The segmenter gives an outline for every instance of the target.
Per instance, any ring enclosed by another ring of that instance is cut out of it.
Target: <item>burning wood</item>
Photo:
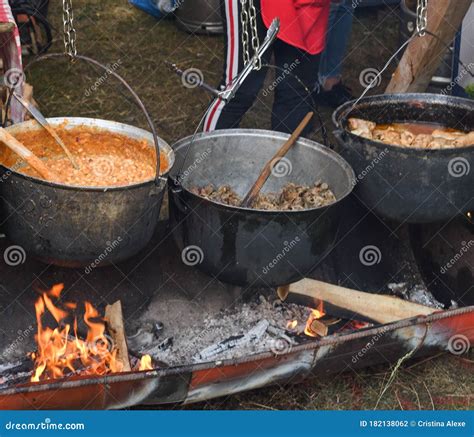
[[[288,295],[290,290],[290,286],[289,285],[285,285],[277,288],[277,294],[279,298],[282,302],[285,301]]]
[[[78,320],[75,314],[72,325],[66,321],[71,317],[69,310],[76,310],[77,304],[70,302],[63,303],[61,309],[52,300],[59,300],[64,285],[60,284],[54,287],[49,291],[42,294],[35,304],[36,315],[38,330],[35,337],[38,347],[38,351],[31,354],[34,364],[34,370],[30,382],[37,382],[66,377],[78,374],[85,375],[101,375],[131,370],[125,338],[120,301],[108,307],[106,312],[112,338],[106,334],[106,325],[99,315],[98,311],[89,302],[85,302],[83,319],[88,328],[85,340],[78,336]],[[43,318],[47,310],[54,318],[58,326],[54,329],[43,326]],[[145,370],[151,368],[151,360],[144,357],[141,361],[139,370]]]
[[[313,309],[306,323],[306,326],[304,332],[307,336],[313,337],[320,336],[326,336],[328,333],[328,327],[318,319],[321,319],[325,314],[322,301],[320,301],[317,309]]]
[[[126,338],[125,334],[121,302],[117,301],[112,305],[107,305],[105,311],[105,318],[108,330],[118,350],[117,357],[123,364],[123,371],[130,371],[131,369]]]
[[[318,336],[323,337],[328,335],[329,329],[327,325],[326,325],[321,321],[317,319],[312,319],[314,320],[309,321],[307,328],[305,330],[305,334],[309,336],[314,337]]]
[[[436,311],[436,309],[390,296],[376,294],[358,291],[311,279],[304,279],[296,283],[290,285],[290,292],[308,296],[314,299],[322,300],[335,306],[350,311],[377,322],[382,323],[388,323],[408,318],[419,316],[428,315]]]

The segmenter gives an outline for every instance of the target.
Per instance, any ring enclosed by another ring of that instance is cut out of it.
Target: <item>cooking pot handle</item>
[[[175,178],[170,179],[170,181],[169,188],[173,194],[173,201],[176,207],[180,212],[184,214],[188,214],[189,210],[189,209],[185,203],[182,198],[183,194],[183,188],[180,182]]]
[[[333,134],[338,142],[341,143],[343,143],[347,142],[346,132],[342,129],[337,129],[333,131]]]
[[[130,93],[133,97],[138,107],[141,109],[145,116],[152,133],[155,147],[157,164],[155,182],[161,189],[166,183],[166,179],[160,175],[160,167],[161,161],[159,141],[155,126],[145,106],[142,101],[136,93],[131,87],[123,78],[110,68],[89,57],[81,55],[76,55],[74,59],[79,59],[100,68],[110,75],[116,78]],[[51,54],[42,55],[36,58],[26,65],[25,71],[34,64],[40,61],[52,58],[65,58],[67,55],[63,53],[49,53]]]

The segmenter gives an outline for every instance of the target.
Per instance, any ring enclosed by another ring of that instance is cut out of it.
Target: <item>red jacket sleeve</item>
[[[279,17],[281,25],[278,38],[293,46],[301,49],[311,54],[316,54],[323,51],[325,43],[325,37],[327,26],[330,4],[330,0],[261,0],[262,15],[264,23],[268,27],[274,18]]]
[[[308,6],[321,7],[326,7],[330,2],[330,0],[293,0],[294,3],[297,8]]]

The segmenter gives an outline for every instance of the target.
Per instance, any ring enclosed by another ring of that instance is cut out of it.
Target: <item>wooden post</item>
[[[427,30],[437,35],[440,39],[434,37],[428,34],[422,37],[416,37],[409,44],[385,92],[392,93],[421,92],[425,91],[440,62],[447,48],[446,43],[451,42],[454,38],[473,0],[428,0],[427,18],[428,22]]]

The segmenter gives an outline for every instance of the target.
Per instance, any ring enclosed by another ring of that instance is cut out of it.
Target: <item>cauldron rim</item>
[[[85,117],[51,117],[46,120],[53,126],[66,122],[68,127],[75,127],[84,126],[107,130],[127,136],[131,133],[138,138],[144,139],[149,142],[150,147],[154,148],[153,139],[153,135],[147,130],[124,123],[97,118]],[[0,163],[0,169],[7,171],[19,178],[38,184],[54,188],[65,190],[92,192],[103,192],[122,191],[139,188],[155,184],[155,177],[147,181],[138,183],[120,186],[115,186],[93,187],[76,185],[64,184],[48,181],[21,173],[11,169]],[[160,175],[165,178],[171,171],[175,161],[175,156],[174,151],[170,145],[159,136],[160,146],[160,150],[166,154],[168,161],[168,169]],[[41,128],[35,120],[28,120],[5,128],[11,133],[26,127],[28,130],[39,129]]]
[[[428,103],[447,104],[452,106],[457,103],[466,105],[466,110],[474,110],[474,101],[471,99],[459,97],[428,93],[407,93],[403,94],[380,94],[364,97],[359,102],[355,99],[345,103],[337,108],[332,115],[332,121],[337,131],[341,131],[355,141],[363,141],[372,146],[382,149],[388,148],[408,154],[423,156],[434,154],[442,156],[458,155],[461,153],[474,151],[474,144],[469,146],[461,147],[454,147],[442,149],[428,149],[416,147],[407,147],[383,142],[362,137],[354,134],[343,126],[341,121],[346,119],[348,114],[353,105],[357,102],[355,108],[363,104],[369,104],[372,102],[399,103],[405,103],[421,101]]]
[[[206,198],[190,191],[184,185],[179,184],[180,189],[184,190],[190,196],[209,202],[214,206],[233,212],[243,212],[253,214],[263,214],[269,216],[276,216],[284,214],[298,214],[311,213],[315,211],[321,211],[335,206],[339,204],[351,194],[356,184],[356,176],[352,167],[340,154],[329,148],[315,141],[300,136],[296,143],[307,147],[314,148],[330,156],[339,164],[344,171],[348,180],[348,187],[343,195],[338,197],[334,203],[314,208],[299,210],[267,210],[228,205]],[[214,138],[231,134],[247,134],[258,135],[263,137],[270,136],[277,137],[282,140],[282,145],[291,135],[282,132],[260,129],[247,129],[237,128],[235,129],[223,129],[210,132],[203,132],[199,133],[194,136],[194,141],[198,140],[204,137],[210,137]],[[193,134],[175,142],[172,146],[173,150],[177,150],[181,147],[185,147],[193,138]],[[172,170],[168,176],[169,180],[169,186],[173,187],[176,183],[175,176]]]

